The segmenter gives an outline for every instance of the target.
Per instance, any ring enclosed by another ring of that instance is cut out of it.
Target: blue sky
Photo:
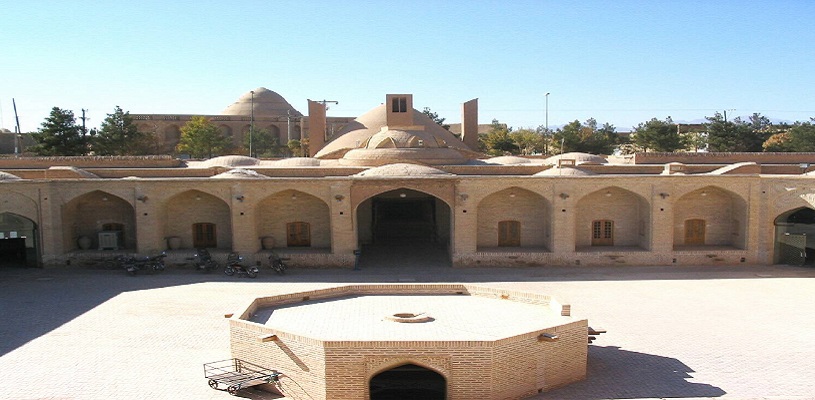
[[[729,116],[758,112],[777,120],[802,121],[815,116],[815,1],[601,1],[250,1],[32,1],[0,0],[0,52],[3,56],[0,83],[2,127],[14,130],[13,97],[16,101],[23,131],[36,130],[54,106],[79,112],[88,108],[91,126],[97,126],[117,105],[132,113],[217,114],[244,93],[262,86],[281,94],[302,112],[307,112],[306,99],[340,101],[328,115],[357,116],[381,103],[386,93],[413,93],[415,108],[429,107],[451,122],[459,122],[461,102],[479,97],[480,123],[496,119],[517,128],[545,124],[545,93],[549,92],[549,126],[592,117],[625,130],[653,117],[692,122],[726,109]]]

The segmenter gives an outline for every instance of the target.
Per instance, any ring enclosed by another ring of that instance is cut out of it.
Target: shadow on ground
[[[727,393],[720,388],[708,384],[688,382],[694,371],[677,359],[666,357],[623,350],[612,346],[605,347],[591,345],[589,349],[587,379],[581,382],[534,397],[534,399],[584,400],[597,399],[693,398],[721,397]]]

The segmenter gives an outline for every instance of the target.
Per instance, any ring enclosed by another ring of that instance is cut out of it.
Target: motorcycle
[[[186,259],[194,262],[196,271],[201,271],[205,273],[208,273],[217,268],[218,266],[217,262],[212,259],[212,257],[206,248],[198,248],[196,254],[191,258]]]
[[[166,258],[166,252],[163,252],[155,256],[140,258],[129,255],[123,255],[116,257],[117,260],[129,275],[134,276],[140,271],[162,272],[165,269],[164,258]]]
[[[228,255],[227,264],[224,271],[225,274],[231,276],[236,274],[241,275],[246,275],[251,278],[255,278],[260,270],[255,266],[247,266],[243,265],[244,258],[237,253],[233,252]]]
[[[287,267],[283,260],[288,260],[288,258],[285,259],[280,257],[276,252],[272,251],[268,258],[270,262],[270,267],[278,274],[283,275]]]

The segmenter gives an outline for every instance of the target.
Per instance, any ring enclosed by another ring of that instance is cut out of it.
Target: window
[[[405,97],[396,97],[392,98],[392,112],[396,113],[400,113],[407,112],[407,98]]]
[[[613,246],[614,221],[608,220],[597,220],[592,222],[592,246]]]
[[[500,221],[498,224],[499,235],[498,233],[498,247],[520,247],[520,221]]]
[[[311,247],[310,234],[310,224],[306,222],[293,222],[287,224],[287,247]]]
[[[705,245],[705,235],[706,221],[702,219],[690,219],[685,221],[685,245]]]
[[[217,247],[216,227],[215,224],[209,223],[197,223],[192,225],[193,233],[193,248],[212,248]]]

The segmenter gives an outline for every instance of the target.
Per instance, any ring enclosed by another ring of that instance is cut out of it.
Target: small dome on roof
[[[212,175],[211,179],[268,179],[268,177],[253,170],[246,169],[240,168],[236,168],[213,176]]]
[[[521,157],[515,156],[499,156],[497,157],[493,157],[486,160],[485,161],[490,164],[512,165],[523,164],[527,164],[532,162],[529,159]]]
[[[559,160],[575,160],[575,165],[586,164],[607,164],[608,160],[601,156],[587,153],[575,152],[570,152],[563,154],[552,156],[544,160],[543,164],[552,165],[557,165]]]
[[[274,161],[269,165],[276,166],[320,166],[321,164],[320,160],[314,158],[306,157],[292,157]]]
[[[412,177],[423,176],[427,176],[452,175],[452,174],[430,167],[421,165],[405,163],[395,163],[369,169],[356,174],[355,177],[404,177],[408,176]]]
[[[532,176],[584,176],[595,175],[595,173],[590,171],[583,170],[578,168],[570,167],[553,167],[537,173]]]
[[[199,163],[197,166],[202,168],[217,167],[229,167],[252,166],[257,165],[260,161],[256,158],[238,155],[229,155],[227,156],[223,156],[215,157]]]
[[[16,181],[21,180],[21,178],[15,175],[8,173],[4,172],[0,172],[0,182],[5,181]]]
[[[254,113],[255,117],[278,116],[283,116],[290,115],[299,117],[303,115],[291,106],[282,96],[275,92],[263,87],[259,87],[253,91],[248,92],[244,94],[234,103],[222,111],[220,115],[239,115],[248,116]]]

